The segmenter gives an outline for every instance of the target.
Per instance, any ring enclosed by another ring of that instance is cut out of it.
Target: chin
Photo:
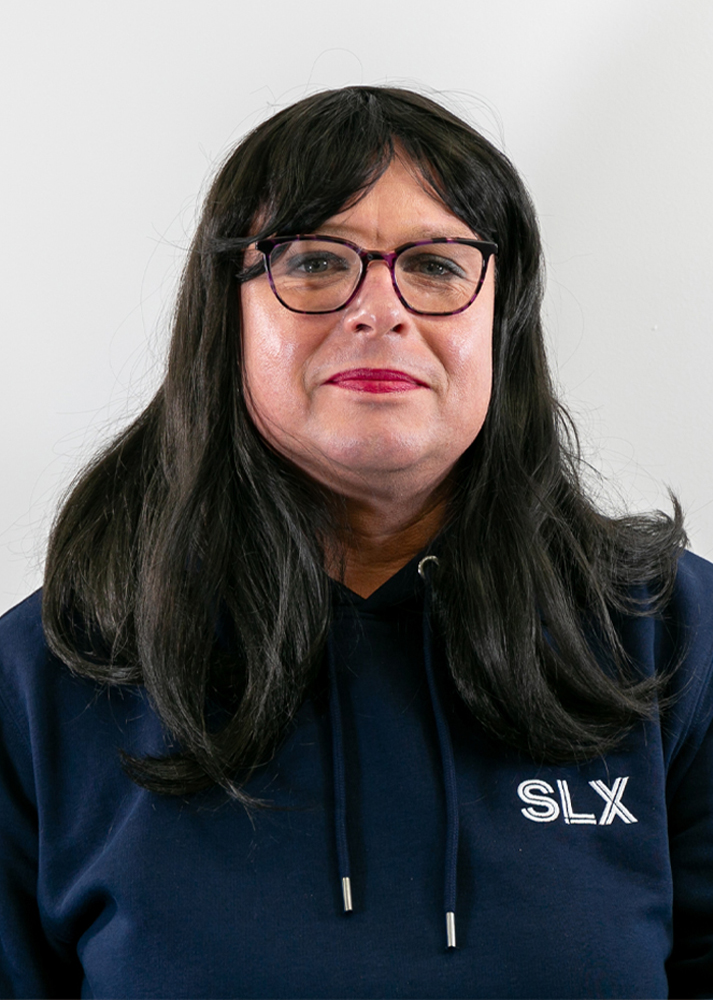
[[[432,446],[420,436],[409,437],[401,434],[389,434],[377,431],[370,434],[365,434],[345,440],[327,442],[324,452],[331,460],[350,467],[372,466],[385,469],[393,468],[397,469],[409,464],[418,463],[433,450]]]
[[[420,478],[433,464],[433,453],[423,451],[423,447],[417,449],[405,447],[391,448],[376,444],[373,440],[357,443],[346,449],[333,449],[323,455],[324,461],[322,467],[325,476],[336,482],[359,482],[365,484],[406,476]],[[441,465],[444,456],[440,456],[437,465]]]

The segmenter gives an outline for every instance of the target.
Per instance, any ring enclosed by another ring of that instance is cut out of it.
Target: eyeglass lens
[[[288,308],[306,312],[332,311],[344,305],[353,293],[361,276],[362,264],[358,253],[348,246],[327,240],[296,240],[277,245],[270,254],[270,269],[275,290],[278,296]],[[470,302],[481,279],[483,259],[480,249],[466,244],[450,243],[428,243],[412,247],[400,253],[395,263],[395,281],[401,295],[409,307],[419,312],[437,314],[456,312]]]

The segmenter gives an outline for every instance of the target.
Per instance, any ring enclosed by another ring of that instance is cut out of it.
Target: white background
[[[3,4],[0,31],[2,254],[0,309],[0,612],[40,585],[47,532],[62,490],[94,450],[144,406],[160,383],[172,295],[208,177],[238,137],[273,111],[315,90],[358,83],[396,83],[431,93],[482,129],[519,166],[540,213],[548,259],[547,331],[558,383],[582,433],[588,456],[609,480],[607,503],[641,510],[665,505],[668,484],[684,503],[693,549],[713,559],[713,0],[362,0],[358,3],[248,2],[241,0],[27,0]]]

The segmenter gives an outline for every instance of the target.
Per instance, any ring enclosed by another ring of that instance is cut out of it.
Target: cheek
[[[241,312],[243,371],[243,380],[248,407],[254,419],[259,415],[274,416],[273,411],[281,410],[289,399],[296,399],[295,389],[299,382],[301,367],[301,340],[285,328],[285,316],[275,317],[272,303],[262,301],[260,296],[254,294],[252,289],[246,288],[243,293]]]
[[[254,393],[265,383],[280,382],[291,376],[299,365],[299,345],[297,341],[288,337],[273,324],[259,316],[251,317],[243,322],[243,352],[245,381]]]
[[[243,374],[246,404],[252,420],[265,438],[282,450],[302,432],[311,412],[310,386],[307,377],[315,355],[328,335],[330,327],[328,322],[321,323],[290,312],[280,305],[268,287],[256,283],[244,287],[241,303]]]
[[[471,435],[471,440],[478,434],[487,413],[492,391],[492,315],[488,312],[473,325],[466,328],[450,341],[447,363],[453,404],[452,416],[460,421],[466,436]]]

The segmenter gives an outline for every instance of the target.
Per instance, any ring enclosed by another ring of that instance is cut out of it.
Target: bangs
[[[256,238],[311,232],[350,204],[354,204],[385,171],[396,154],[411,162],[448,208],[485,239],[495,238],[505,185],[492,178],[486,141],[475,130],[423,96],[385,88],[353,88],[319,94],[285,109],[250,133],[226,162],[211,193],[214,211],[213,236],[224,239]]]
[[[216,181],[213,235],[226,240],[250,236],[250,241],[272,235],[290,235],[313,230],[369,189],[387,168],[394,154],[394,141],[378,103],[357,94],[342,93],[316,96],[284,110],[249,134],[231,155]]]
[[[292,116],[286,115],[284,120],[275,121],[275,133],[264,138],[269,149],[260,200],[261,235],[288,235],[311,231],[365,193],[387,169],[394,155],[394,142],[377,102],[341,100],[327,103],[315,113]]]

